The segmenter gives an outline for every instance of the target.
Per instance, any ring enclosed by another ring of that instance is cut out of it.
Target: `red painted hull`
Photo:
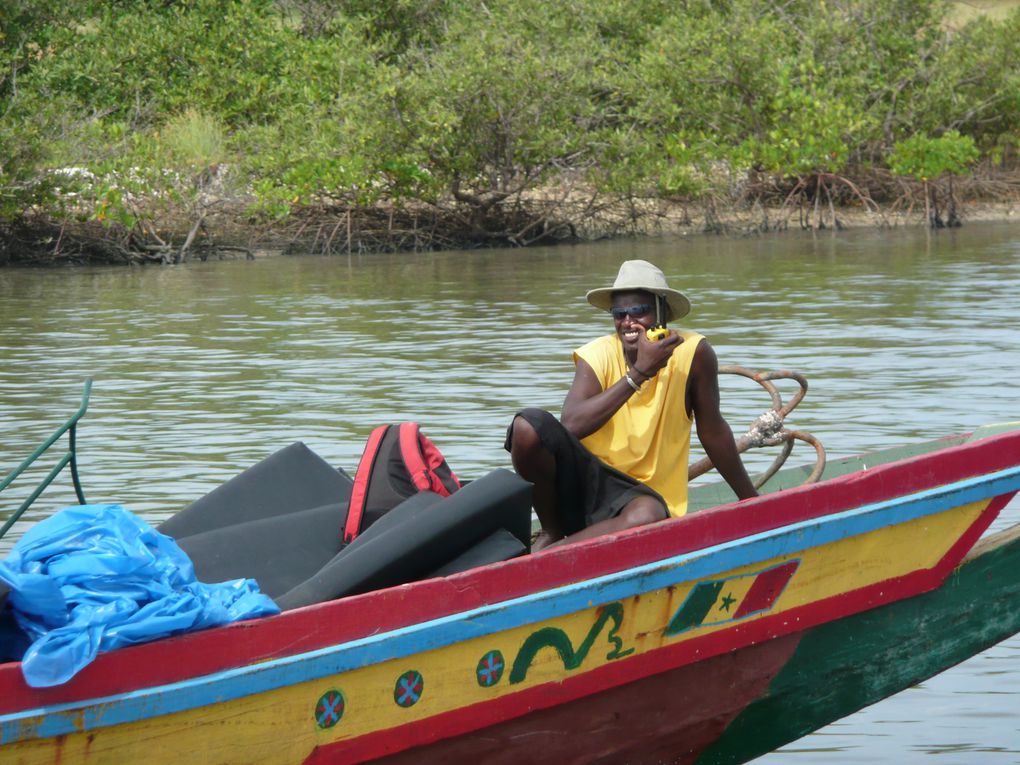
[[[468,734],[371,761],[379,765],[417,765],[421,763],[464,763],[492,765],[516,765],[523,762],[553,765],[579,765],[592,763],[642,765],[694,763],[704,749],[715,741],[747,704],[765,694],[769,684],[796,649],[800,636],[796,634],[658,674],[548,709],[539,710]],[[315,763],[348,761],[321,751],[308,760]]]

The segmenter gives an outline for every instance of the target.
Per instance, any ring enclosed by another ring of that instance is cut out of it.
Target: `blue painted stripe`
[[[109,697],[34,709],[0,716],[0,744],[64,734],[142,720],[240,698],[330,676],[554,618],[673,585],[716,576],[738,567],[762,562],[892,526],[1020,489],[1020,465],[1003,471],[775,529],[622,571],[305,653]]]

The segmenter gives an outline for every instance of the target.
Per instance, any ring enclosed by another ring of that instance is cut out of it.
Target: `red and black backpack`
[[[344,542],[349,543],[383,515],[409,497],[421,491],[431,491],[443,496],[448,496],[460,488],[461,484],[436,446],[420,431],[417,423],[406,422],[379,426],[370,434],[355,475],[344,532]]]

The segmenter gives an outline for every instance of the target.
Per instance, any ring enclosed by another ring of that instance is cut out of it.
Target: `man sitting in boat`
[[[708,456],[740,500],[758,495],[740,459],[731,430],[720,412],[717,357],[707,339],[693,331],[661,330],[658,340],[650,330],[687,315],[691,306],[685,295],[669,287],[661,270],[645,260],[624,261],[612,286],[587,292],[587,302],[612,314],[616,332],[588,343],[574,352],[575,375],[558,420],[545,410],[530,408],[517,413],[508,431],[506,445],[517,473],[534,484],[532,504],[543,527],[532,547],[535,552],[555,543],[581,540],[683,514],[687,511],[689,450],[692,423]]]

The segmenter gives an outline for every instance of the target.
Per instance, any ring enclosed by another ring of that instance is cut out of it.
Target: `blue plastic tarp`
[[[280,608],[249,578],[214,584],[197,582],[191,561],[172,538],[162,534],[117,504],[70,506],[33,526],[15,545],[6,560],[0,563],[0,580],[12,588],[7,600],[18,625],[31,642],[21,661],[25,681],[33,688],[63,684],[94,659],[98,652],[235,621],[278,613]]]

